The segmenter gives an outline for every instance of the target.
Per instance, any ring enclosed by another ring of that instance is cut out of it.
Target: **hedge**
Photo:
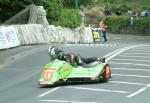
[[[140,17],[136,19],[136,23],[133,25],[130,24],[130,17],[116,16],[108,16],[106,19],[106,25],[108,26],[107,30],[112,33],[121,34],[139,34],[146,35],[150,35],[150,18],[142,18]],[[104,17],[100,16],[98,21],[99,21]]]

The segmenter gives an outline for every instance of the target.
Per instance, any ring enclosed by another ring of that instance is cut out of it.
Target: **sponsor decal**
[[[1,28],[0,26],[0,49],[4,49],[18,46],[20,44],[19,41],[18,37],[17,36],[18,33],[13,26],[6,27],[2,26]]]
[[[98,29],[94,30],[96,29],[91,29],[93,38],[94,43],[95,42],[100,42],[100,37],[99,30]]]
[[[43,79],[48,79],[53,77],[53,72],[44,72],[43,77],[45,78]]]

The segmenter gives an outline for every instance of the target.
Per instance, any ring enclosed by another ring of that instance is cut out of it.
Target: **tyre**
[[[104,69],[104,71],[103,78],[105,82],[108,82],[111,77],[111,70],[109,65],[107,64]]]

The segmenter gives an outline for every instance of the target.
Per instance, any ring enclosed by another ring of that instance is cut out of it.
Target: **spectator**
[[[131,19],[130,22],[131,20],[131,25],[135,25],[136,21],[136,17],[137,16],[133,15],[129,18]]]
[[[130,16],[132,15],[132,11],[130,10],[128,10],[129,17]]]
[[[149,17],[150,15],[150,11],[149,13],[146,9],[145,11],[141,12],[141,17],[145,18],[143,17]]]
[[[145,11],[144,11],[142,12],[141,13],[141,17],[145,17]]]
[[[121,16],[121,12],[120,8],[116,8],[115,10],[115,14],[119,16],[120,14]]]
[[[107,18],[104,18],[100,21],[99,26],[101,30],[101,41],[102,43],[107,41],[106,35],[106,31],[107,25],[106,27],[105,20]]]
[[[108,7],[109,6],[104,6],[103,11],[106,16],[109,15],[110,15],[110,11]]]

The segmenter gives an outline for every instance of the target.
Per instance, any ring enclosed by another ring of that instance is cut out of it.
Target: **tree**
[[[76,8],[76,7],[78,3],[78,8],[80,5],[84,5],[85,6],[93,4],[93,0],[62,0],[63,2],[63,7],[66,8]]]
[[[61,4],[59,0],[48,0],[47,4],[48,2],[47,14],[47,18],[50,24],[53,24],[56,20],[57,22],[60,17],[61,12],[62,8]]]
[[[2,0],[0,1],[1,15],[3,16],[0,16],[0,20],[3,22],[7,20],[8,19],[13,16],[24,8],[28,5],[34,1],[30,0]]]
[[[44,6],[44,8],[45,8],[47,12],[47,16],[50,23],[52,23],[54,21],[59,19],[59,16],[61,11],[61,7],[62,7],[59,0],[1,0],[0,3],[1,12],[0,12],[2,16],[0,16],[0,20],[3,22],[5,21],[19,12],[27,6],[33,3],[34,4]]]

